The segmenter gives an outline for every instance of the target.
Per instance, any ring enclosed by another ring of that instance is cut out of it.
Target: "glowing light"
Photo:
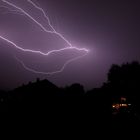
[[[128,100],[124,97],[121,97],[121,101],[127,102],[125,101]]]
[[[113,108],[115,108],[115,105],[112,105]]]
[[[125,104],[121,104],[122,107],[127,107],[129,105]]]
[[[15,47],[16,48],[22,51],[27,52],[35,53],[40,54],[46,56],[47,56],[53,53],[60,52],[66,50],[70,50],[74,49],[80,51],[84,51],[88,53],[90,51],[84,48],[71,47],[59,49],[60,50],[53,50],[46,53],[40,52],[42,51],[37,51],[28,49],[24,49],[21,47],[20,47],[13,42],[9,40],[4,37],[0,36],[1,39],[4,40]]]
[[[113,103],[112,108],[118,109],[123,107],[127,107],[132,104],[114,104]]]
[[[63,48],[56,50],[52,50],[46,53],[42,52],[43,51],[38,51],[29,49],[25,49],[17,45],[17,44],[10,40],[5,37],[4,37],[0,35],[0,39],[4,40],[5,41],[13,46],[17,49],[22,50],[20,51],[34,53],[46,56],[51,55],[51,54],[61,52],[65,50],[71,50],[73,49],[79,51],[84,51],[85,53],[84,55],[75,57],[75,58],[68,60],[63,66],[60,70],[52,72],[42,72],[34,70],[26,66],[23,62],[24,61],[22,61],[17,58],[15,59],[17,60],[21,63],[24,68],[29,71],[40,74],[48,74],[50,75],[62,72],[68,64],[72,62],[85,56],[89,51],[89,50],[85,48],[81,48],[75,47],[64,37],[61,33],[57,32],[51,23],[49,18],[46,14],[44,10],[40,7],[38,6],[30,0],[27,0],[27,2],[28,2],[32,5],[37,9],[42,12],[43,15],[47,21],[49,26],[51,29],[52,30],[47,30],[42,24],[33,17],[23,9],[12,3],[7,1],[8,0],[3,0],[1,1],[16,9],[15,11],[20,12],[20,13],[25,15],[41,28],[44,32],[54,34],[58,36],[69,45],[64,48]]]

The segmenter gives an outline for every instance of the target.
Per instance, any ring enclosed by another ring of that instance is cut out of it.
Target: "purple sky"
[[[57,32],[63,34],[65,38],[71,42],[73,46],[80,48],[86,48],[90,50],[90,53],[86,56],[69,64],[62,73],[56,74],[51,76],[47,75],[34,74],[24,69],[22,65],[16,60],[14,56],[18,57],[21,60],[28,66],[37,70],[46,71],[45,72],[59,70],[66,61],[78,55],[82,55],[83,51],[70,50],[64,51],[60,53],[54,54],[46,57],[29,53],[26,53],[16,49],[11,45],[0,39],[0,89],[8,89],[16,87],[24,83],[28,83],[29,81],[33,81],[38,77],[42,79],[46,78],[59,86],[65,86],[77,82],[83,84],[88,89],[101,86],[104,81],[106,81],[108,71],[112,63],[120,64],[124,62],[130,62],[134,60],[140,60],[140,26],[140,9],[139,11],[140,4],[138,1],[120,0],[59,0],[34,0],[34,2],[39,5],[45,10]],[[9,13],[8,9],[13,10],[15,9],[5,4],[0,0],[0,35],[5,37],[11,40],[23,48],[30,49],[39,50],[46,53],[50,50],[64,48],[67,44],[57,36],[43,32],[37,25],[24,15],[16,14],[13,12]],[[49,29],[50,28],[40,12],[29,4],[26,0],[8,0],[8,1],[16,4],[24,9],[41,22],[42,25]],[[6,6],[9,8],[5,8],[1,6]]]

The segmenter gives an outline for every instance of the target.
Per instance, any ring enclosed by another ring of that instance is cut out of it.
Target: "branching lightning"
[[[22,11],[17,10],[13,10],[6,6],[0,6],[0,8],[3,8],[7,10],[8,11],[4,11],[3,14],[7,14],[9,13],[22,15],[24,14],[20,12]]]
[[[23,62],[24,61],[22,61],[16,57],[15,57],[17,61],[19,61],[25,69],[29,71],[34,73],[47,75],[51,75],[63,72],[66,66],[72,62],[77,60],[87,55],[88,54],[84,54],[84,55],[76,57],[67,61],[60,70],[59,70],[52,72],[47,72],[37,71],[26,66]]]
[[[71,47],[72,47],[72,44],[61,34],[57,32],[51,24],[51,23],[48,17],[45,13],[43,9],[39,7],[30,0],[26,0],[33,5],[33,6],[41,11],[46,19],[47,19],[48,23],[52,30],[51,32],[51,30],[47,30],[43,25],[31,16],[31,15],[21,8],[12,3],[9,2],[5,0],[2,0],[2,1],[11,6],[20,11],[24,14],[39,26],[40,26],[41,29],[48,33],[56,34],[57,35],[61,38]]]
[[[46,14],[44,10],[40,7],[38,6],[30,0],[27,0],[27,2],[28,2],[32,5],[37,9],[42,12],[43,15],[47,21],[49,26],[51,29],[52,30],[48,30],[38,21],[28,13],[24,10],[16,5],[12,3],[7,1],[8,0],[2,0],[2,2],[6,3],[8,5],[13,7],[14,9],[15,7],[15,11],[20,12],[20,13],[25,15],[41,28],[44,32],[54,34],[58,36],[65,42],[69,45],[64,48],[63,48],[56,50],[52,50],[46,53],[42,52],[43,51],[38,51],[29,49],[25,49],[19,46],[15,43],[4,37],[0,35],[0,39],[4,40],[5,41],[9,44],[10,44],[15,47],[15,48],[20,50],[24,52],[27,52],[39,54],[45,56],[52,55],[50,54],[61,52],[65,50],[71,50],[84,51],[85,53],[84,55],[75,57],[75,58],[69,60],[65,63],[61,69],[53,72],[42,72],[34,70],[26,66],[23,62],[24,61],[22,61],[17,58],[15,59],[18,60],[20,62],[25,69],[34,73],[43,74],[51,75],[54,74],[62,72],[68,64],[72,62],[85,56],[89,51],[88,49],[84,48],[78,48],[73,46],[61,33],[57,32],[51,23],[49,18]]]
[[[70,50],[74,49],[80,51],[84,51],[88,53],[88,50],[84,48],[71,47],[59,49],[60,50],[53,50],[46,53],[40,52],[42,51],[37,51],[28,49],[24,49],[20,47],[11,41],[1,36],[0,37],[1,39],[6,41],[8,43],[12,45],[16,48],[22,51],[27,52],[36,53],[42,55],[47,56],[54,53],[59,52],[66,50]]]

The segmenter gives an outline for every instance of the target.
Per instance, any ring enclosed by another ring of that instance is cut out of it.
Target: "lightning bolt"
[[[8,7],[4,6],[0,6],[0,8],[3,8],[9,10],[7,11],[8,12],[4,11],[3,14],[7,14],[9,13],[16,14],[23,15],[25,14],[21,13],[21,11],[16,10],[12,10]]]
[[[47,72],[37,71],[30,68],[26,66],[23,62],[24,61],[22,61],[16,57],[15,57],[17,61],[19,61],[25,69],[31,72],[38,74],[48,75],[52,75],[63,72],[66,66],[74,61],[75,61],[87,55],[88,54],[84,54],[84,55],[76,57],[67,61],[60,70],[59,70],[52,72]]]
[[[53,50],[46,53],[40,52],[42,51],[37,51],[28,49],[24,49],[21,47],[20,47],[13,42],[1,36],[0,37],[0,38],[13,46],[18,49],[22,51],[27,52],[36,53],[42,55],[47,56],[54,53],[59,52],[66,50],[70,50],[74,49],[80,51],[84,51],[88,53],[90,51],[84,48],[71,47],[59,49],[60,50]]]
[[[46,53],[42,53],[44,52],[29,49],[25,49],[19,46],[15,43],[4,37],[0,35],[0,39],[4,40],[5,41],[15,47],[15,48],[25,52],[35,53],[45,56],[51,55],[51,54],[60,52],[66,50],[74,50],[72,49],[79,51],[84,51],[85,53],[84,55],[75,57],[75,58],[68,60],[63,66],[60,70],[52,72],[42,72],[34,70],[26,66],[23,62],[24,61],[19,60],[16,56],[16,60],[20,62],[25,69],[34,73],[43,74],[45,74],[50,75],[58,73],[63,72],[63,71],[68,64],[72,62],[85,56],[89,51],[89,50],[85,48],[81,48],[73,47],[73,46],[61,33],[57,32],[51,23],[49,18],[46,14],[44,10],[40,7],[38,6],[30,0],[27,0],[27,2],[28,2],[32,5],[37,9],[43,13],[43,15],[47,21],[49,26],[51,29],[52,30],[47,30],[43,25],[31,16],[31,15],[21,8],[12,3],[7,1],[8,0],[2,0],[2,2],[3,2],[14,8],[18,11],[25,15],[41,28],[44,32],[54,34],[58,36],[65,41],[68,45],[67,47],[60,49],[56,50],[52,50]]]
[[[39,7],[30,0],[26,0],[33,5],[33,6],[41,11],[46,19],[47,19],[48,23],[52,30],[53,31],[48,30],[39,22],[31,16],[31,15],[21,8],[12,3],[9,2],[5,0],[2,0],[2,1],[11,6],[20,11],[24,14],[34,22],[44,31],[48,33],[55,34],[59,36],[61,38],[71,47],[72,47],[72,44],[61,34],[57,32],[51,24],[51,23],[48,16],[46,14],[43,9]]]

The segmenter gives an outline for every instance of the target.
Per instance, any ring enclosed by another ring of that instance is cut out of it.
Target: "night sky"
[[[15,57],[21,60],[29,67],[39,71],[49,72],[59,70],[65,62],[77,56],[83,55],[84,51],[68,50],[53,54],[45,57],[40,55],[27,52],[23,52],[17,49],[5,41],[0,38],[0,89],[9,89],[14,88],[30,81],[35,81],[38,76],[41,79],[46,78],[58,86],[64,86],[79,82],[84,85],[86,89],[90,89],[94,87],[98,87],[102,85],[102,83],[106,81],[107,77],[107,73],[112,63],[119,64],[136,60],[140,61],[140,2],[133,0],[31,0],[45,10],[46,14],[49,16],[51,23],[57,32],[61,33],[75,47],[88,49],[90,51],[86,56],[71,63],[65,68],[63,72],[53,75],[48,75],[36,74],[26,70],[15,58]],[[0,35],[5,37],[25,49],[31,49],[44,52],[45,53],[54,49],[59,49],[63,48],[67,45],[66,42],[55,35],[46,33],[31,20],[20,12],[16,11],[16,9],[6,4],[0,0]],[[43,17],[42,13],[40,12],[25,0],[6,0],[13,3],[20,7],[29,13],[42,24],[45,28],[50,29],[47,22]]]

